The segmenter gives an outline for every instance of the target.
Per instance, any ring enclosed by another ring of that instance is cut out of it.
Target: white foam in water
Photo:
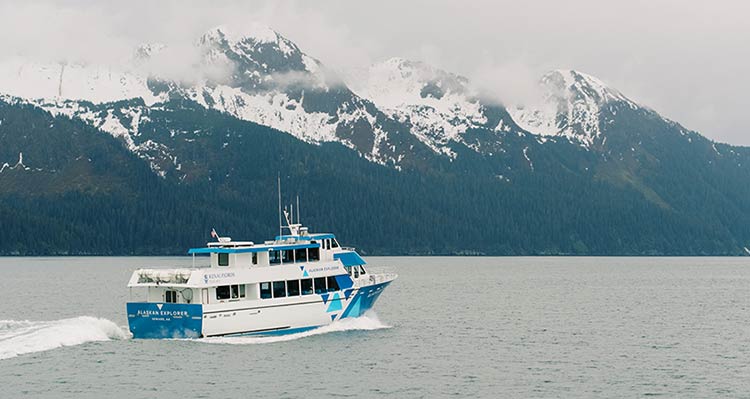
[[[390,328],[391,327],[381,322],[374,312],[367,312],[362,316],[355,318],[347,318],[338,320],[330,324],[308,331],[286,335],[274,336],[246,336],[224,337],[212,337],[195,340],[199,342],[242,345],[249,344],[262,344],[289,341],[311,336],[335,332],[361,330],[374,330]]]
[[[66,346],[73,346],[95,341],[106,341],[112,339],[125,339],[129,336],[118,326],[110,320],[86,316],[52,321],[28,321],[0,320],[0,359],[8,359],[19,355],[44,351]]]

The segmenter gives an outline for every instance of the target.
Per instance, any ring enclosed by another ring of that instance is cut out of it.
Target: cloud
[[[539,83],[541,75],[539,70],[519,62],[500,64],[488,63],[479,64],[470,75],[471,84],[485,101],[494,102],[507,106],[520,105],[533,106],[542,102],[544,93]]]
[[[523,102],[529,96],[531,84],[547,69],[577,69],[612,83],[625,94],[710,137],[735,143],[750,144],[750,117],[745,110],[750,106],[750,56],[748,49],[750,3],[737,0],[718,0],[708,3],[667,0],[656,2],[644,0],[617,1],[573,0],[565,2],[501,0],[481,0],[461,2],[443,0],[383,1],[367,3],[332,1],[226,1],[216,2],[180,1],[88,1],[84,0],[19,2],[0,0],[0,58],[20,55],[42,61],[94,62],[120,66],[141,43],[165,43],[172,53],[165,64],[154,63],[153,69],[189,79],[195,58],[189,47],[201,33],[218,24],[242,25],[254,20],[272,27],[332,69],[351,69],[396,56],[424,61],[475,80],[492,97],[504,102]],[[706,112],[709,104],[717,112]]]

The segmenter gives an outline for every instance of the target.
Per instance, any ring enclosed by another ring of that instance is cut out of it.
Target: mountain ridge
[[[716,143],[635,102],[598,79],[574,70],[555,70],[541,77],[542,105],[521,107],[487,100],[468,79],[424,63],[394,58],[375,65],[356,88],[276,31],[254,28],[256,39],[218,26],[197,39],[195,71],[205,70],[189,80],[168,79],[154,75],[120,79],[124,74],[94,66],[65,66],[81,78],[78,90],[64,91],[47,82],[38,91],[52,96],[25,96],[23,81],[6,85],[8,79],[33,75],[35,69],[0,79],[0,164],[9,164],[0,173],[0,206],[6,222],[20,228],[31,218],[35,234],[45,235],[43,219],[61,221],[45,248],[59,254],[66,225],[98,229],[81,206],[118,207],[119,224],[130,226],[122,235],[139,231],[153,241],[119,237],[111,230],[93,253],[144,253],[178,249],[176,240],[145,232],[129,220],[145,210],[154,216],[144,226],[183,241],[195,241],[206,226],[183,216],[189,214],[212,220],[236,217],[227,227],[250,233],[265,231],[259,220],[274,223],[270,210],[247,209],[247,200],[254,204],[274,202],[265,189],[277,174],[289,175],[300,191],[312,193],[313,201],[340,212],[320,208],[315,223],[352,236],[365,252],[385,254],[744,254],[750,242],[750,189],[740,183],[750,180],[750,149]],[[168,48],[155,44],[136,49],[134,59],[146,64],[170,53]],[[50,80],[56,74],[68,86],[61,68],[41,68],[31,82]],[[14,245],[29,245],[10,235],[0,253],[14,253]],[[68,93],[91,94],[89,101],[64,98]],[[116,99],[115,93],[124,96],[148,90],[148,95]],[[23,153],[23,168],[9,168]],[[32,205],[44,210],[33,217]],[[55,208],[68,209],[68,219]],[[182,223],[184,232],[173,229]]]

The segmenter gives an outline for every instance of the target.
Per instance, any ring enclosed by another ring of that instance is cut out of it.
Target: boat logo
[[[235,277],[235,273],[231,272],[227,272],[223,273],[212,273],[204,274],[203,279],[205,284],[208,284],[210,282],[217,282],[223,279],[227,278],[231,278]]]
[[[156,305],[159,310],[161,310],[163,306],[164,305],[160,303]]]

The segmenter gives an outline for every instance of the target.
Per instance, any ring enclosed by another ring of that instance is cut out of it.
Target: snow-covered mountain
[[[544,136],[561,136],[584,146],[589,147],[602,137],[603,125],[611,121],[606,116],[614,110],[610,106],[614,104],[625,105],[633,109],[642,108],[615,89],[611,88],[595,77],[573,70],[555,70],[544,75],[540,82],[544,97],[538,104],[526,105],[516,105],[509,108],[510,113],[517,124],[529,132]]]
[[[131,64],[125,64],[117,71],[97,66],[54,64],[49,65],[25,64],[16,60],[6,63],[2,71],[18,71],[3,74],[4,81],[0,83],[0,92],[23,98],[55,114],[63,114],[81,119],[124,140],[127,146],[140,154],[144,143],[138,143],[140,118],[146,117],[148,108],[157,107],[169,99],[178,98],[190,99],[206,108],[226,113],[240,119],[275,128],[310,143],[337,142],[357,151],[372,162],[398,167],[420,144],[405,127],[389,118],[370,102],[351,92],[346,85],[317,60],[302,52],[294,43],[269,28],[254,28],[248,33],[233,32],[225,27],[217,27],[205,33],[196,43],[201,56],[199,68],[208,72],[191,81],[172,79],[167,75],[142,75],[149,70],[138,66],[146,59],[155,59],[163,55],[160,46],[141,46]],[[140,99],[144,101],[123,105],[117,101]],[[150,149],[154,143],[145,143]]]
[[[488,86],[426,64],[395,58],[375,65],[349,83],[280,34],[264,27],[245,27],[239,31],[218,27],[205,33],[187,50],[155,44],[140,46],[114,67],[72,62],[47,64],[7,58],[0,61],[0,215],[6,236],[0,232],[0,253],[66,253],[74,235],[76,246],[100,253],[153,253],[153,248],[170,248],[167,253],[178,253],[177,243],[200,241],[208,222],[221,221],[234,231],[262,232],[276,216],[261,204],[275,204],[275,175],[288,176],[289,185],[310,196],[321,226],[352,234],[354,241],[392,254],[481,253],[510,255],[531,254],[740,254],[750,243],[750,172],[750,149],[713,142],[632,101],[598,79],[576,71],[552,71],[540,80],[545,95],[538,104],[500,105],[474,89]]]
[[[464,136],[469,129],[481,129],[491,132],[515,132],[519,130],[499,105],[483,103],[475,89],[471,86],[467,78],[444,71],[424,63],[406,60],[401,58],[392,58],[386,61],[371,66],[364,76],[352,81],[353,90],[372,101],[387,114],[400,122],[408,124],[412,133],[436,152],[455,157],[451,142],[468,146],[477,151],[494,147]],[[491,145],[497,144],[502,139],[498,136],[493,136]]]
[[[23,99],[57,115],[61,114],[80,119],[122,140],[128,149],[150,162],[153,170],[160,175],[167,173],[161,165],[175,165],[169,144],[141,135],[140,127],[150,122],[149,110],[162,108],[172,99],[184,99],[243,120],[271,127],[309,143],[337,142],[355,151],[370,161],[397,168],[426,157],[437,156],[454,160],[464,148],[484,156],[512,151],[521,154],[532,165],[527,149],[530,144],[516,143],[516,148],[509,148],[509,137],[523,137],[543,143],[552,136],[589,148],[602,141],[607,125],[614,120],[618,106],[645,109],[594,77],[576,71],[558,70],[544,75],[540,82],[545,95],[539,104],[506,106],[484,100],[474,89],[482,84],[423,63],[395,58],[374,65],[347,85],[338,75],[276,31],[263,26],[249,25],[237,31],[221,26],[209,30],[196,40],[194,51],[196,55],[190,80],[153,67],[173,55],[164,45],[154,44],[140,46],[127,61],[115,67],[69,63],[41,64],[14,58],[0,62],[0,93]]]

